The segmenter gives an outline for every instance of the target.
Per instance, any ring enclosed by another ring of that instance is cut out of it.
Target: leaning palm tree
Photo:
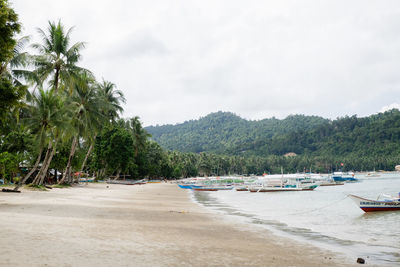
[[[37,169],[41,159],[43,150],[47,144],[47,149],[46,154],[39,172],[34,179],[37,184],[41,184],[51,162],[52,155],[54,155],[58,139],[61,136],[60,131],[66,129],[67,125],[68,110],[64,104],[64,100],[62,97],[58,96],[52,91],[45,91],[40,89],[38,93],[32,95],[32,97],[26,108],[29,115],[24,120],[25,125],[29,128],[31,132],[35,137],[39,152],[37,158],[33,167],[30,171],[19,183],[15,189],[17,189],[28,180]]]
[[[71,86],[83,71],[89,72],[89,71],[76,65],[81,58],[81,51],[85,45],[83,42],[78,42],[70,46],[70,37],[73,27],[66,31],[60,21],[57,24],[49,21],[47,33],[41,29],[37,29],[42,38],[42,44],[38,43],[33,44],[32,47],[36,49],[39,53],[39,55],[32,56],[32,59],[34,67],[34,72],[42,84],[46,81],[49,80],[57,95],[61,82],[64,86],[64,88],[70,88]]]
[[[59,182],[60,183],[68,182],[69,183],[73,182],[71,172],[71,164],[80,138],[84,138],[90,140],[91,135],[96,132],[96,130],[100,128],[101,121],[104,120],[104,115],[101,108],[103,104],[98,96],[95,85],[94,78],[86,73],[81,73],[80,78],[74,83],[72,93],[69,98],[72,115],[71,120],[71,125],[74,133],[72,141],[71,148],[65,172],[62,178]]]

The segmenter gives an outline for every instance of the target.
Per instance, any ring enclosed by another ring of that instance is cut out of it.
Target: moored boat
[[[389,196],[389,197],[382,200],[376,199],[378,200],[373,200],[364,198],[354,195],[351,194],[347,196],[349,196],[364,212],[383,211],[387,211],[400,210],[400,196],[397,198]]]
[[[373,177],[373,178],[380,177],[380,173],[379,175],[378,173],[374,171],[372,172],[368,172],[366,175],[366,177],[370,178]]]
[[[228,190],[232,190],[233,188],[233,186],[195,186],[197,187],[192,187],[193,190],[198,191],[211,191]]]
[[[249,190],[247,186],[236,186],[235,189],[237,191],[248,191]]]
[[[357,182],[358,180],[358,179],[354,177],[354,173],[350,172],[351,173],[338,172],[334,172],[331,177],[335,182]]]
[[[198,191],[218,191],[218,189],[210,187],[199,187],[197,188],[193,188],[193,190]]]
[[[319,187],[320,186],[333,186],[344,185],[344,183],[342,182],[333,182],[328,181],[324,182],[320,183]]]
[[[178,184],[179,187],[183,189],[192,189],[192,185],[188,184]]]
[[[131,180],[125,179],[127,180],[109,180],[105,183],[110,184],[115,184],[132,185],[140,185],[145,184],[148,182],[144,180]]]
[[[249,187],[248,191],[253,192],[282,192],[301,191],[311,191],[318,187],[318,184],[313,183],[315,184],[303,185],[291,185],[287,184],[282,186],[267,186],[261,185]]]

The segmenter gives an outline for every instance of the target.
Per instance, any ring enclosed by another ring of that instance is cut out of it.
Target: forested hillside
[[[352,156],[357,157],[375,157],[398,156],[400,152],[400,110],[395,109],[382,113],[361,118],[355,116],[339,118],[334,121],[315,116],[293,115],[281,120],[273,118],[256,121],[248,121],[230,112],[219,112],[210,114],[198,120],[193,120],[175,125],[153,126],[146,128],[154,140],[166,149],[184,152],[209,152],[227,155],[258,156],[283,155],[289,152],[294,152],[299,155],[346,157]]]

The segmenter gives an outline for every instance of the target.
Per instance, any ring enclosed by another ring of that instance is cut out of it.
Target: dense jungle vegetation
[[[393,170],[395,165],[400,163],[400,110],[394,109],[386,112],[361,118],[354,116],[348,116],[334,120],[330,120],[315,116],[293,115],[281,120],[274,118],[255,121],[246,120],[228,112],[219,112],[210,114],[202,118],[175,125],[151,126],[146,128],[154,140],[166,149],[184,152],[207,153],[236,157],[243,157],[245,162],[253,157],[255,161],[267,162],[274,158],[280,158],[279,163],[272,163],[264,164],[264,171],[276,172],[279,164],[289,171],[300,171],[311,168],[317,171],[327,172],[338,169],[341,163],[346,163],[345,168],[353,170],[370,170],[374,169]],[[289,152],[297,153],[297,157],[282,157]],[[260,169],[256,168],[258,174]]]

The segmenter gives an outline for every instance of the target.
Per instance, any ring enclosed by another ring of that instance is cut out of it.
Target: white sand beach
[[[83,185],[62,189],[54,189],[47,191],[31,191],[25,190],[20,194],[0,192],[0,243],[1,247],[0,266],[6,266],[344,266],[357,265],[340,255],[274,235],[266,230],[250,229],[250,225],[231,222],[191,201],[186,190],[182,190],[173,184],[162,183],[137,186],[98,184]]]

